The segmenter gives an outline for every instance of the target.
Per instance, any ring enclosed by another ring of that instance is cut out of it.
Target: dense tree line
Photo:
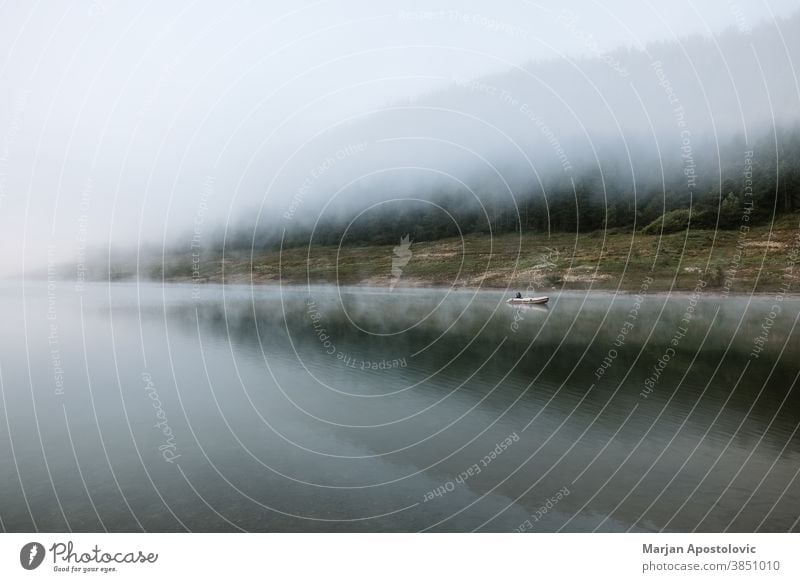
[[[321,220],[314,226],[297,226],[287,229],[283,241],[284,246],[315,244],[396,244],[399,236],[409,234],[414,241],[434,240],[468,234],[510,233],[589,232],[600,229],[635,230],[655,234],[685,229],[689,223],[696,228],[738,228],[746,211],[752,224],[768,222],[774,216],[800,210],[800,128],[794,127],[767,132],[751,146],[741,137],[733,138],[724,144],[701,144],[705,155],[698,153],[698,177],[695,187],[689,188],[678,156],[669,163],[653,159],[648,166],[666,165],[662,174],[641,167],[635,172],[620,171],[602,163],[543,181],[541,185],[503,196],[485,192],[477,197],[468,192],[420,193],[420,197],[434,202],[388,202],[370,206],[367,211],[356,206]],[[275,248],[281,244],[282,229],[266,225],[228,232],[228,248]]]

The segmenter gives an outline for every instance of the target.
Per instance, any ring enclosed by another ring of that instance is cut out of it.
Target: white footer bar
[[[800,534],[335,534],[15,534],[0,534],[0,580],[188,580],[237,580],[414,581],[445,579],[454,581],[596,580],[800,580]]]

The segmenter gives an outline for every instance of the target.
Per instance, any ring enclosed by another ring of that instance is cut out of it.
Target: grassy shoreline
[[[538,234],[470,235],[463,238],[411,243],[408,263],[401,265],[392,245],[294,247],[283,251],[235,252],[224,256],[201,252],[195,257],[190,251],[171,254],[140,266],[139,275],[172,282],[213,283],[281,283],[286,285],[332,283],[357,286],[389,287],[393,282],[400,287],[448,287],[528,290],[579,289],[637,291],[649,280],[647,291],[691,291],[701,279],[707,283],[705,289],[729,293],[797,292],[800,274],[793,261],[800,261],[800,213],[783,217],[772,225],[754,227],[749,230],[693,230],[659,236],[628,232],[556,233],[550,236]],[[124,279],[136,274],[136,266],[116,264],[111,274],[111,279]],[[399,278],[392,279],[393,257],[400,269]]]

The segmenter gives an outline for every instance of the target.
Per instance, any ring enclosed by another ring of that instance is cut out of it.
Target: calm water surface
[[[254,288],[150,284],[56,285],[4,283],[0,289],[0,392],[0,523],[5,531],[419,531],[780,531],[797,530],[800,511],[800,395],[795,388],[800,364],[797,299],[675,295],[632,295],[576,292],[552,295],[549,307],[512,308],[500,292],[341,289],[334,287]]]

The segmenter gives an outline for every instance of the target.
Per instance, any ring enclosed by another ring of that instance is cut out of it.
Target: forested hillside
[[[696,37],[621,49],[593,58],[536,61],[487,78],[451,80],[447,87],[412,102],[393,105],[339,127],[307,146],[302,164],[275,177],[267,175],[263,206],[250,208],[203,240],[206,245],[220,250],[269,249],[309,244],[394,244],[407,233],[417,242],[469,234],[591,232],[600,229],[635,230],[649,235],[686,229],[734,229],[742,223],[763,224],[800,208],[800,84],[793,76],[793,62],[800,60],[800,14],[779,22],[781,35],[765,23],[746,30],[731,29],[716,37]],[[352,156],[346,144],[360,144]],[[279,202],[294,194],[292,203]]]

